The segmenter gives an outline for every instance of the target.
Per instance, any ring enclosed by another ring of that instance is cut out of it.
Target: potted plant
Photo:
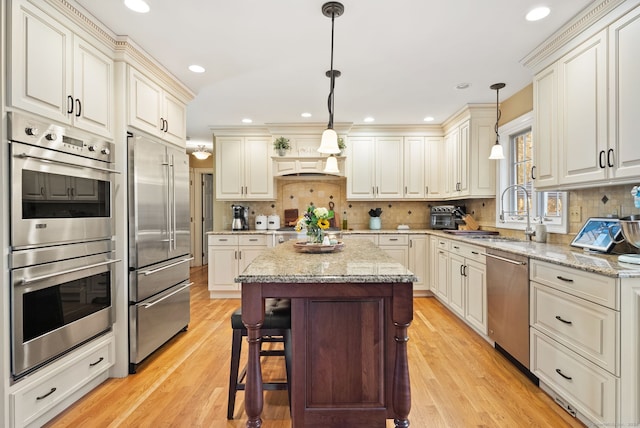
[[[338,155],[341,156],[343,155],[344,149],[346,149],[346,145],[343,138],[341,137],[339,138],[338,139],[338,146],[341,151],[340,152]]]
[[[286,138],[281,136],[274,141],[273,146],[274,144],[274,149],[278,152],[279,156],[285,156],[287,149],[288,151],[291,147],[289,143],[290,140]]]

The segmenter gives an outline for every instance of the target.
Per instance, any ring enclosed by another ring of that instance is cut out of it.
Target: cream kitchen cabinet
[[[404,137],[403,151],[404,153],[404,176],[403,180],[404,184],[404,199],[424,199],[426,195],[426,174],[425,169],[427,164],[425,156],[426,150],[425,141],[425,137]]]
[[[450,298],[450,283],[448,279],[450,259],[449,258],[449,241],[438,237],[430,236],[430,265],[431,283],[430,287],[432,292],[437,296],[439,300],[448,305]]]
[[[246,137],[216,137],[216,200],[270,200],[274,198],[274,180],[272,172],[272,161],[271,157],[272,151],[271,136],[248,136]]]
[[[414,295],[425,295],[427,290],[429,290],[429,271],[428,267],[429,263],[429,237],[425,234],[411,234],[409,237],[408,260],[408,269],[418,277],[418,281],[413,283]]]
[[[558,185],[558,172],[557,149],[559,144],[558,135],[558,105],[557,101],[558,97],[557,64],[553,64],[535,76],[533,82],[533,90],[534,124],[533,129],[534,141],[533,148],[535,164],[532,171],[532,176],[535,181],[536,188],[546,188]]]
[[[45,12],[24,0],[11,1],[11,54],[8,81],[8,102],[11,106],[89,131],[112,140],[114,129],[114,63],[111,57],[112,52],[102,46],[97,41],[81,37],[58,20],[54,11]]]
[[[495,197],[495,164],[489,162],[488,158],[491,148],[495,141],[494,125],[495,121],[495,110],[482,107],[469,107],[452,119],[451,123],[445,125],[446,132],[444,139],[444,159],[445,169],[444,198],[449,199],[476,197]]]
[[[94,180],[77,177],[71,177],[53,174],[48,174],[44,186],[45,200],[53,201],[58,200],[96,201],[99,199],[97,182]]]
[[[186,105],[136,68],[129,66],[129,77],[128,86],[129,100],[128,121],[130,125],[154,135],[181,147],[186,147]]]
[[[405,234],[380,234],[378,237],[378,247],[383,250],[401,264],[406,267],[408,267],[409,255],[409,236]]]
[[[619,279],[532,259],[530,269],[531,371],[540,379],[542,388],[554,397],[560,396],[559,403],[564,403],[578,413],[579,417],[589,423],[616,426],[621,423],[618,404],[621,400],[620,383],[620,343],[620,287]]]
[[[240,298],[240,284],[234,282],[235,278],[264,250],[269,246],[267,242],[271,235],[261,234],[208,234],[208,287],[211,298]]]
[[[425,154],[426,158],[425,163],[425,195],[426,199],[442,200],[445,196],[444,182],[443,178],[445,169],[444,162],[444,141],[442,137],[425,137]]]
[[[385,200],[402,199],[404,195],[403,179],[404,175],[403,168],[403,137],[350,137],[347,149],[346,171],[347,183],[347,199],[381,199]]]
[[[483,335],[487,335],[487,327],[488,323],[487,312],[486,267],[484,252],[482,248],[451,241],[449,249],[449,270],[448,279],[450,283],[450,293],[449,306],[461,318]]]

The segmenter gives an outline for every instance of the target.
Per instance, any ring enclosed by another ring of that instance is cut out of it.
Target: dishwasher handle
[[[527,263],[528,262],[522,261],[514,260],[500,256],[488,253],[485,253],[481,255],[499,260],[510,263],[516,265],[526,265]]]

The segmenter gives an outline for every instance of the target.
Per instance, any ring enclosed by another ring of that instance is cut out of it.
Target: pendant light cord
[[[331,37],[331,48],[330,71],[330,92],[328,98],[328,105],[329,117],[328,128],[333,130],[333,121],[334,99],[334,95],[335,77],[333,67],[334,36],[334,28],[335,12],[332,11],[331,18],[332,22]]]
[[[494,129],[495,130],[496,138],[496,144],[499,144],[499,135],[498,131],[499,125],[499,121],[501,117],[501,111],[499,107],[499,88],[496,88],[496,121]]]

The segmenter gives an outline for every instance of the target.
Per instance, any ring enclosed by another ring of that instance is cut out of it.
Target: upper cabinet
[[[347,181],[347,199],[402,199],[404,195],[403,178],[403,137],[350,137],[347,149],[346,171]]]
[[[640,7],[626,12],[621,8],[618,19],[609,23],[601,22],[595,27],[601,30],[588,30],[559,50],[552,61],[537,72],[533,80],[534,112],[534,168],[533,175],[538,189],[567,189],[612,184],[635,183],[640,173],[640,146],[636,141],[640,131],[639,117],[640,113],[640,83],[637,78],[640,72],[640,57],[636,54],[640,43]]]
[[[269,200],[274,198],[274,182],[272,170],[272,145],[270,136],[241,136],[231,137],[216,137],[215,152],[216,168],[216,200]]]
[[[145,75],[130,65],[128,86],[129,98],[129,124],[137,128],[157,136],[182,147],[186,147],[186,105]]]
[[[444,167],[443,163],[444,155],[444,141],[442,137],[426,137],[425,140],[425,181],[425,198],[440,200],[444,198],[444,181],[443,177]]]
[[[106,49],[97,49],[100,43],[77,35],[73,31],[33,5],[21,0],[17,0],[12,6],[11,17],[11,59],[9,68],[8,103],[14,107],[64,123],[69,124],[108,138],[113,138],[114,96],[114,63]]]

